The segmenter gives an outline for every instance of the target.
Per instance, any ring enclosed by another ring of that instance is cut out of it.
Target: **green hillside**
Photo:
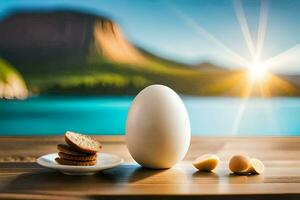
[[[219,72],[213,71],[206,71],[192,68],[165,60],[161,61],[157,58],[148,63],[143,65],[131,64],[122,64],[102,58],[98,56],[88,58],[86,66],[70,71],[66,70],[58,73],[53,72],[49,75],[43,74],[26,75],[25,78],[31,90],[38,93],[89,94],[105,95],[118,94],[126,95],[131,94],[135,94],[143,88],[151,84],[164,84],[170,86],[180,93],[190,95],[229,95],[234,93],[234,90],[230,92],[232,85],[236,83],[237,79],[241,78],[241,72],[232,72],[221,70]]]
[[[28,89],[27,91],[26,85],[21,75],[8,63],[2,59],[0,59],[0,98],[5,98],[9,99],[14,98],[26,98],[28,95]]]

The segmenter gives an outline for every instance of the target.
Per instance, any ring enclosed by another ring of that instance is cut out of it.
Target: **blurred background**
[[[130,105],[135,95],[146,86],[153,84],[165,84],[181,95],[189,113],[193,135],[222,136],[235,136],[296,135],[300,134],[300,124],[298,120],[300,116],[300,30],[299,17],[300,1],[296,0],[132,0],[88,0],[84,1],[58,0],[31,1],[27,0],[0,1],[0,135],[20,135],[61,134],[68,130],[92,134],[124,134],[126,117]]]

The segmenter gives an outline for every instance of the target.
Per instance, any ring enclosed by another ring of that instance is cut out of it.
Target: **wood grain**
[[[43,168],[35,163],[36,158],[47,153],[56,152],[56,145],[64,141],[62,136],[41,136],[37,137],[0,137],[0,199],[118,199],[122,198],[139,199],[152,199],[158,197],[165,199],[192,199],[199,195],[203,199],[266,199],[300,199],[300,138],[296,137],[250,138],[213,138],[193,137],[188,153],[182,162],[168,170],[151,170],[143,168],[134,163],[126,147],[122,136],[95,136],[103,145],[103,152],[115,153],[124,158],[126,162],[122,166],[102,172],[93,176],[68,176],[55,171]],[[237,153],[244,153],[262,160],[266,167],[265,174],[251,176],[237,176],[230,174],[227,165],[228,158]],[[190,162],[203,153],[216,153],[222,161],[215,173],[199,173],[192,166]]]

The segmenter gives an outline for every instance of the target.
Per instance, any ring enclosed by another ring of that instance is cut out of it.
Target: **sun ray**
[[[271,69],[273,69],[277,67],[284,66],[288,65],[288,63],[296,59],[297,60],[299,59],[300,49],[300,43],[282,52],[277,55],[272,57],[265,61],[265,64]]]
[[[255,55],[255,60],[259,60],[261,56],[264,44],[266,31],[267,26],[268,12],[269,4],[267,0],[262,0],[261,3],[260,14],[259,18],[259,22],[257,36],[257,43]]]
[[[187,15],[176,7],[170,3],[167,3],[168,6],[173,12],[177,17],[184,21],[186,25],[187,25],[193,29],[199,34],[205,37],[210,41],[214,43],[227,53],[229,56],[230,54],[230,59],[234,62],[239,62],[237,63],[243,66],[247,64],[248,62],[246,59],[232,50],[227,46],[216,38],[211,34],[204,28],[197,23],[194,19]]]
[[[230,135],[233,136],[237,135],[239,127],[240,127],[241,121],[243,117],[247,107],[250,95],[252,91],[253,85],[254,84],[248,84],[245,91],[244,90],[243,99],[241,105],[240,105],[235,118],[233,123],[231,133]]]
[[[241,122],[243,116],[247,107],[249,98],[254,88],[254,86],[258,84],[260,89],[260,95],[263,97],[271,95],[269,90],[264,90],[263,85],[264,87],[264,82],[267,75],[267,69],[266,65],[262,62],[260,60],[261,55],[264,45],[265,36],[267,24],[268,10],[268,2],[265,0],[262,1],[261,4],[258,28],[257,37],[256,47],[254,47],[254,43],[251,34],[243,8],[242,4],[240,0],[234,0],[234,6],[235,12],[239,23],[247,46],[250,53],[252,57],[253,63],[249,63],[248,66],[250,75],[252,76],[250,80],[246,85],[245,91],[243,95],[244,99],[239,108],[235,119],[232,128],[232,135],[236,135]]]
[[[240,0],[234,0],[234,8],[236,16],[238,21],[246,43],[248,49],[250,53],[252,58],[255,57],[255,49],[253,40],[249,28],[245,14],[242,4]]]
[[[259,82],[261,83],[258,83],[259,88],[261,96],[264,98],[269,97],[271,96],[271,92],[269,86],[269,84],[263,83]]]
[[[263,106],[264,106],[267,113],[267,116],[269,116],[269,119],[272,125],[273,130],[278,131],[279,134],[280,132],[280,127],[277,121],[276,115],[274,113],[272,106],[272,102],[267,102],[263,101]],[[269,84],[262,84],[260,83],[259,85],[261,94],[263,98],[266,98],[271,97],[271,92],[269,88]]]

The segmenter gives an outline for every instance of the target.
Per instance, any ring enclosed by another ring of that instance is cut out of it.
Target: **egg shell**
[[[148,168],[162,169],[171,167],[179,161],[183,159],[189,147],[191,135],[189,118],[185,107],[180,97],[171,89],[163,85],[151,85],[142,90],[135,98],[133,101],[128,114],[126,124],[126,143],[129,151],[134,160],[141,165]]]

